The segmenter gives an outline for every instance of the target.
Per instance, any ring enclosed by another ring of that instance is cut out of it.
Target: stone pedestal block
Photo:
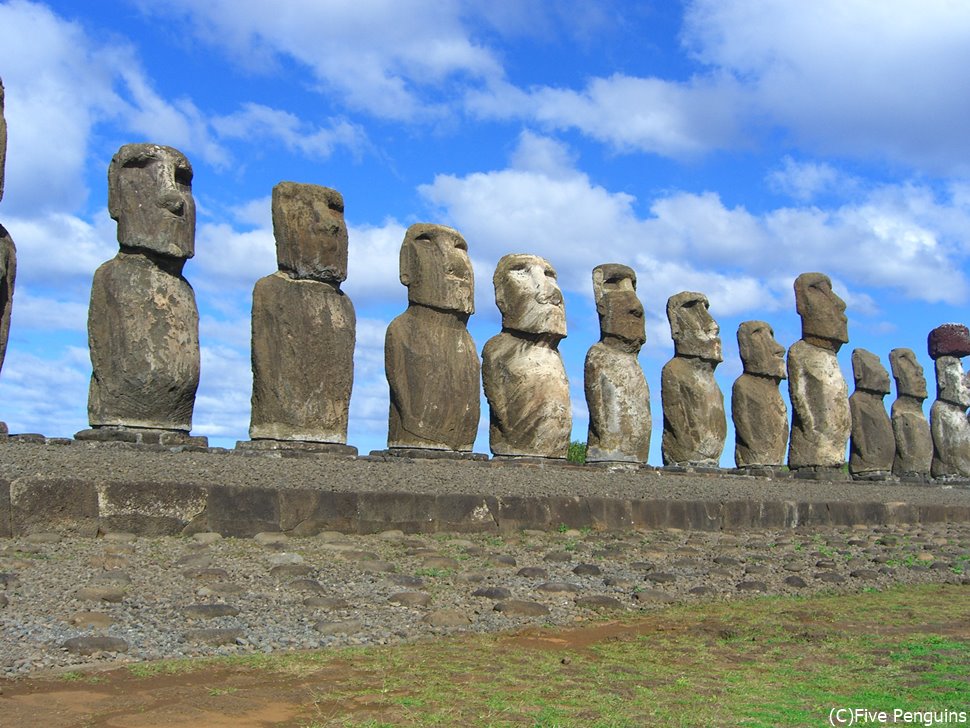
[[[353,358],[356,324],[354,308],[348,296],[331,284],[309,279],[294,279],[279,271],[259,280],[254,288],[252,330],[252,364],[254,377],[250,438],[346,444],[349,405],[353,380]]]

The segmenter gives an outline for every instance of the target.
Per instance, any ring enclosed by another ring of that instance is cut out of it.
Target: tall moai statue
[[[191,190],[192,168],[184,154],[170,147],[144,143],[123,145],[111,160],[108,172],[108,210],[116,222],[120,250],[116,257],[101,265],[94,274],[88,320],[88,338],[93,369],[88,402],[89,421],[93,429],[77,433],[77,439],[115,440],[172,445],[206,445],[206,437],[188,437],[200,374],[199,317],[193,290],[181,273],[186,260],[194,256],[195,205]]]
[[[676,355],[662,368],[661,389],[663,412],[662,456],[664,465],[718,466],[726,435],[726,418],[722,393],[714,377],[714,370],[722,360],[722,349],[718,325],[709,313],[709,303],[705,294],[694,292],[682,292],[668,298],[666,309]]]
[[[420,223],[408,227],[400,252],[400,281],[408,290],[408,308],[388,325],[385,341],[385,371],[390,391],[388,445],[392,454],[452,456],[471,453],[476,436],[480,415],[480,363],[475,344],[467,329],[467,321],[474,312],[474,276],[465,241],[458,231],[446,226]]]
[[[508,254],[499,261],[493,279],[497,305],[502,315],[502,331],[487,342],[483,350],[482,372],[484,391],[490,407],[490,447],[494,456],[555,458],[563,460],[567,456],[572,424],[568,380],[557,344],[567,335],[563,298],[553,268],[544,258],[526,254]]]
[[[12,303],[16,273],[16,248],[11,237],[5,228],[0,223],[0,369],[2,369],[8,341]],[[4,115],[4,87],[0,78],[0,201],[3,197],[5,174],[5,164],[7,144],[7,127]],[[0,421],[0,436],[8,434],[8,428],[5,422]]]
[[[796,309],[802,321],[802,338],[791,346],[788,353],[789,394],[792,407],[792,425],[788,462],[790,469],[813,472],[822,477],[844,479],[841,469],[845,463],[847,446],[851,430],[851,418],[848,400],[848,387],[837,360],[837,352],[848,340],[845,304],[832,290],[830,278],[821,273],[802,273],[794,282]]]
[[[937,398],[931,407],[930,421],[933,444],[933,455],[931,467],[932,477],[945,480],[970,478],[970,420],[966,411],[970,405],[970,376],[964,373],[961,358],[970,354],[970,331],[966,326],[958,324],[945,324],[931,331],[928,337],[929,356],[934,359],[937,387]]]
[[[849,399],[851,422],[849,470],[854,479],[867,480],[884,480],[891,474],[896,448],[892,424],[883,402],[884,398],[890,391],[889,374],[875,354],[863,349],[855,349],[852,354],[852,363],[855,385],[855,390]]]
[[[280,182],[272,190],[272,213],[278,271],[260,279],[254,286],[252,316],[252,360],[253,382],[250,443],[240,442],[238,447],[264,449],[297,448],[355,456],[357,449],[346,445],[349,407],[352,388],[356,322],[353,304],[339,286],[347,278],[348,234],[344,219],[344,201],[339,191],[312,184]]]
[[[595,303],[600,325],[601,337],[588,351],[585,361],[584,374],[585,393],[589,416],[586,462],[620,462],[645,463],[648,457],[652,423],[648,386],[637,356],[646,339],[643,307],[636,294],[636,274],[632,268],[618,264],[603,264],[593,269],[592,276]]]
[[[780,381],[786,378],[785,349],[775,339],[772,327],[764,321],[744,321],[738,327],[737,338],[744,372],[735,380],[732,389],[732,418],[735,429],[735,462],[738,468],[753,467],[777,467],[783,464],[788,443],[789,430],[787,408],[779,390]]]
[[[927,479],[930,475],[933,452],[933,442],[929,423],[923,411],[922,403],[928,396],[927,385],[923,369],[912,350],[907,348],[897,348],[890,351],[889,358],[898,396],[891,407],[891,420],[895,443],[895,452],[892,471],[897,477]]]

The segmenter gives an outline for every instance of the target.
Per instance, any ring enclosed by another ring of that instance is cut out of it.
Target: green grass
[[[567,461],[575,463],[584,464],[586,460],[587,444],[579,440],[570,442],[567,453]]]

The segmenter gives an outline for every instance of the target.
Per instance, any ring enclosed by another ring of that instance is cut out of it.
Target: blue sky
[[[725,360],[716,373],[727,400],[740,368],[735,335],[741,320],[767,319],[786,348],[800,336],[791,283],[801,271],[825,271],[848,304],[850,342],[839,356],[848,381],[852,348],[869,348],[887,364],[890,348],[911,347],[933,379],[925,344],[927,331],[944,322],[966,320],[970,234],[970,4],[940,0],[843,0],[553,1],[231,0],[120,0],[0,3],[0,75],[5,83],[9,142],[5,193],[0,218],[18,245],[18,278],[7,357],[0,378],[0,415],[13,431],[65,436],[85,427],[89,367],[85,315],[94,268],[117,253],[115,226],[106,211],[106,167],[123,143],[149,141],[177,147],[192,160],[198,215],[196,254],[183,271],[195,289],[201,313],[202,377],[192,430],[223,446],[247,437],[251,380],[249,364],[250,300],[253,283],[276,268],[268,197],[282,179],[332,186],[344,194],[351,245],[347,291],[357,309],[358,333],[349,440],[364,452],[386,444],[387,398],[382,349],[385,325],[406,307],[406,290],[397,279],[398,250],[407,226],[415,221],[448,224],[463,232],[476,270],[476,310],[468,326],[479,348],[501,327],[490,279],[499,257],[512,251],[544,255],[556,268],[565,294],[569,334],[560,346],[571,382],[575,438],[585,439],[587,421],[582,376],[584,353],[599,337],[589,274],[600,262],[624,262],[637,270],[649,336],[640,358],[652,392],[654,423],[650,463],[660,464],[660,367],[673,355],[664,302],[682,289],[705,292],[723,333]],[[487,452],[487,409],[484,405],[477,450]],[[733,430],[721,462],[733,464]]]

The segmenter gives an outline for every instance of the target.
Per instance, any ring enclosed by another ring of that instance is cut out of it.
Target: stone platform
[[[123,531],[145,536],[183,535],[206,531],[239,537],[270,531],[309,536],[326,530],[363,535],[397,528],[407,533],[456,532],[510,533],[523,529],[588,528],[597,531],[673,528],[707,531],[834,526],[970,522],[970,483],[936,484],[837,482],[751,476],[734,472],[673,472],[651,468],[634,470],[551,463],[328,457],[283,458],[277,451],[184,450],[142,445],[15,437],[0,441],[0,537],[46,532],[93,537],[106,532]]]

